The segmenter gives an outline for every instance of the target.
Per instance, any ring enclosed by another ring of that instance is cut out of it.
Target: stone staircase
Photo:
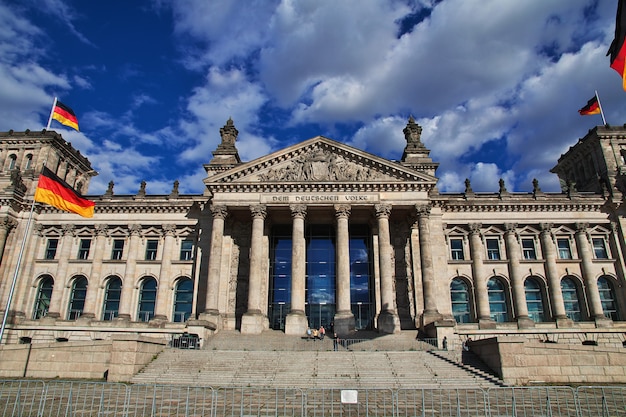
[[[501,381],[486,372],[463,365],[454,359],[461,357],[460,352],[431,352],[433,347],[421,341],[415,341],[415,332],[405,332],[396,335],[360,334],[345,339],[335,352],[332,339],[314,341],[270,331],[259,335],[242,335],[238,332],[221,332],[203,343],[202,349],[192,350],[168,348],[132,379],[131,383],[156,384],[177,384],[191,386],[232,387],[315,388],[351,388],[355,389],[378,388],[447,388],[476,387],[487,388],[502,385]]]

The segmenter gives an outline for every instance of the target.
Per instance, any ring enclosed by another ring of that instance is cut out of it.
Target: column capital
[[[350,217],[351,211],[351,206],[346,204],[338,204],[334,206],[335,212],[335,216],[337,219],[346,218],[346,219]]]
[[[73,224],[64,224],[62,227],[62,231],[63,235],[74,235],[75,227]]]
[[[210,210],[214,218],[226,219],[224,218],[226,218],[228,214],[228,210],[226,206],[222,205],[217,205],[211,204],[210,206]]]
[[[387,218],[389,217],[391,213],[392,207],[390,204],[377,204],[375,205],[376,217],[379,218]]]
[[[162,227],[164,237],[165,236],[174,236],[176,231],[176,225],[174,224],[164,224]]]
[[[505,223],[504,226],[506,235],[507,234],[512,234],[510,233],[517,235],[517,223]]]
[[[541,230],[541,233],[546,233],[550,234],[552,233],[553,223],[540,223],[539,226]]]
[[[585,222],[577,222],[575,225],[576,229],[576,233],[586,233],[588,228],[589,228],[589,223]]]
[[[307,211],[307,206],[303,204],[294,204],[289,206],[291,213],[292,218],[300,218],[304,219],[306,217]]]
[[[253,218],[260,218],[265,219],[267,215],[267,209],[265,205],[261,204],[257,205],[254,205],[250,206],[250,210]]]
[[[12,228],[16,227],[17,226],[17,222],[13,219],[11,219],[7,217],[6,217],[0,221],[0,228],[5,230],[8,231]]]
[[[432,206],[431,204],[416,204],[415,206],[417,214],[418,219],[422,218],[427,217],[429,216],[431,212]]]
[[[132,236],[140,236],[141,234],[142,229],[141,225],[137,224],[132,224],[130,225],[129,226],[129,234]]]
[[[469,223],[468,226],[470,234],[476,234],[480,235],[481,233],[482,224],[480,223]]]
[[[105,238],[108,234],[108,225],[102,224],[96,224],[94,227],[96,236],[105,236]]]

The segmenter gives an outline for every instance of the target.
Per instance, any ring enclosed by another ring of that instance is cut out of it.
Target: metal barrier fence
[[[171,385],[133,385],[99,382],[0,380],[0,417],[101,417],[143,417],[162,416],[185,417],[281,416],[292,417],[320,417],[324,416],[351,417],[371,416],[376,417],[441,417],[502,417],[506,416],[525,417],[535,416],[574,417],[626,417],[626,387],[597,387],[585,386],[575,389],[568,387],[507,387],[483,389],[477,388],[368,389],[302,389],[245,387],[233,388],[190,387]]]

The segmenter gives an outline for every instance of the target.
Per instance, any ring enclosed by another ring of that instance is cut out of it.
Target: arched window
[[[570,277],[566,277],[561,280],[561,288],[563,297],[566,316],[572,320],[577,322],[582,320],[581,306],[578,286],[574,280]]]
[[[525,280],[524,285],[525,295],[528,312],[529,317],[535,322],[541,322],[545,320],[542,288],[537,278],[530,277]]]
[[[450,288],[450,292],[453,315],[457,323],[469,323],[471,320],[471,305],[470,301],[471,299],[468,284],[463,279],[455,278],[451,281]]]
[[[44,317],[48,314],[54,285],[54,280],[50,275],[46,275],[42,277],[39,283],[33,314],[33,319],[39,319]]]
[[[122,283],[121,279],[117,277],[110,277],[106,285],[104,302],[103,309],[102,320],[107,321],[113,320],[114,318],[118,316],[120,303]]]
[[[82,314],[84,309],[88,282],[85,276],[79,276],[73,281],[70,297],[69,310],[68,308],[67,320],[75,320],[79,318]]]
[[[25,170],[29,170],[33,168],[32,167],[33,155],[31,154],[27,154],[26,157],[25,166]]]
[[[497,322],[506,322],[509,320],[505,287],[502,281],[496,278],[491,278],[488,282],[488,294],[490,313],[491,319]]]
[[[17,156],[16,154],[11,154],[9,157],[9,164],[8,169],[11,170],[15,169],[16,168]]]
[[[139,298],[138,321],[142,321],[147,322],[154,317],[155,312],[157,289],[157,281],[153,278],[145,278],[141,284]]]
[[[602,307],[604,315],[610,318],[615,321],[618,320],[618,314],[615,299],[615,293],[613,285],[610,279],[605,276],[601,276],[598,280],[598,288]]]
[[[184,278],[178,281],[176,285],[174,307],[173,322],[185,322],[190,316],[192,310],[194,286],[192,279]]]

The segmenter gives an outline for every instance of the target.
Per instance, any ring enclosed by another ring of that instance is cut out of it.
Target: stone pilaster
[[[61,246],[58,267],[51,299],[49,311],[46,317],[60,319],[63,308],[62,301],[66,286],[66,280],[69,261],[73,244],[74,234],[74,225],[67,224],[63,226],[63,235],[61,241]]]
[[[93,257],[86,296],[84,310],[79,320],[95,318],[98,307],[96,303],[98,292],[100,285],[102,270],[102,263],[104,254],[104,250],[107,236],[107,226],[99,224],[95,226],[95,241]]]
[[[505,243],[508,261],[509,277],[510,275],[513,296],[515,320],[517,320],[519,328],[530,328],[534,327],[534,322],[529,318],[524,285],[524,278],[522,273],[520,264],[521,256],[521,251],[516,230],[517,225],[513,223],[507,223],[505,226]]]
[[[335,205],[335,215],[337,223],[336,260],[336,312],[334,318],[334,328],[336,333],[340,334],[347,334],[355,329],[355,319],[351,310],[350,287],[350,262],[349,239],[349,218],[351,210],[350,205]]]
[[[572,322],[566,316],[561,286],[556,262],[557,258],[557,252],[551,230],[553,225],[549,223],[541,223],[540,241],[545,262],[545,271],[548,282],[548,287],[552,309],[552,313],[553,319],[557,322],[557,326],[562,327],[569,327]]]
[[[585,285],[586,298],[589,304],[588,308],[590,316],[590,318],[605,325],[611,321],[604,314],[597,284],[597,280],[593,268],[593,259],[590,241],[587,230],[589,225],[586,223],[577,223],[575,236],[578,252],[581,259],[581,265],[583,278]]]
[[[263,265],[263,259],[264,255],[263,246],[264,224],[267,213],[265,205],[257,205],[251,207],[252,221],[252,229],[250,255],[250,269],[248,295],[248,307],[247,312],[242,316],[241,331],[242,334],[259,334],[270,326],[267,318],[261,308],[261,299],[262,281],[265,277]]]
[[[8,234],[12,228],[13,228],[17,225],[17,221],[7,218],[5,218],[0,221],[0,263],[1,265],[4,255],[4,251],[6,244]]]
[[[483,272],[484,252],[481,235],[481,229],[482,225],[479,223],[471,223],[469,226],[469,233],[470,249],[472,261],[472,271],[476,295],[477,313],[478,322],[480,327],[492,327],[494,323],[490,316],[490,311],[487,284],[486,278]]]
[[[213,221],[211,235],[211,242],[209,263],[208,270],[208,279],[206,301],[205,312],[200,315],[200,319],[209,321],[218,329],[221,325],[219,307],[219,290],[223,241],[224,229],[225,220],[228,214],[227,207],[219,205],[211,205],[210,207],[213,217]]]
[[[176,228],[176,224],[165,224],[163,227],[164,240],[159,278],[158,291],[156,301],[156,306],[155,315],[152,320],[161,321],[168,321],[168,314],[172,314],[172,281],[171,271],[172,253],[175,241]],[[173,316],[170,321],[173,321]]]
[[[401,330],[399,317],[396,308],[393,278],[392,250],[390,238],[389,225],[389,217],[392,209],[391,205],[383,204],[378,204],[375,207],[378,226],[379,263],[381,288],[381,310],[378,317],[378,328],[379,332],[388,333],[397,333]]]
[[[305,312],[306,265],[306,242],[304,233],[305,227],[305,220],[307,209],[306,205],[290,205],[292,220],[292,243],[291,276],[291,308],[285,322],[285,333],[292,335],[304,335],[308,326],[308,321]]]
[[[136,272],[136,263],[140,247],[142,227],[138,224],[131,224],[129,227],[129,235],[128,254],[120,298],[120,307],[117,319],[120,320],[130,320],[132,317],[132,313],[131,308],[133,304],[133,289],[135,288]]]
[[[442,317],[437,308],[435,288],[435,277],[432,253],[432,244],[429,225],[429,220],[431,209],[431,205],[416,205],[417,219],[419,234],[420,260],[422,276],[422,285],[424,300],[424,311],[422,319],[422,325],[425,326],[436,321],[441,319]]]

